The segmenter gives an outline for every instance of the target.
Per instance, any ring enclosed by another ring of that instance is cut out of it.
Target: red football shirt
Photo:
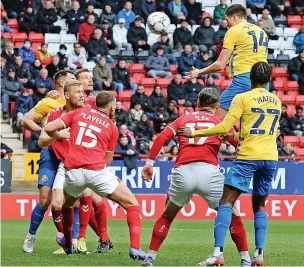
[[[188,138],[180,136],[182,137],[178,137],[179,145],[179,151],[178,156],[176,160],[175,167],[193,162],[198,162],[200,161],[215,165],[218,165],[218,154],[219,148],[221,144],[221,141],[218,136],[206,137]],[[223,120],[213,113],[206,111],[197,111],[185,116],[179,118],[166,127],[166,128],[162,134],[166,141],[171,140],[176,134],[179,128],[186,127],[191,128],[193,132],[195,130],[210,128],[219,123]]]
[[[59,139],[61,140],[56,140],[52,143],[52,147],[55,154],[58,159],[62,161],[64,160],[66,153],[68,150],[69,145],[69,141],[66,139]],[[55,110],[50,113],[47,122],[55,121],[54,120],[63,116],[64,115],[63,112],[64,107],[61,107]]]
[[[91,94],[86,96],[85,97],[85,103],[91,107],[92,108],[96,109],[96,96]]]
[[[115,151],[118,138],[118,129],[111,119],[105,114],[97,110],[87,107],[70,112],[65,115],[61,119],[65,126],[65,128],[70,127],[70,133],[69,148],[65,158],[64,166],[69,169],[82,168],[92,170],[102,170],[105,166],[105,157],[107,151]]]

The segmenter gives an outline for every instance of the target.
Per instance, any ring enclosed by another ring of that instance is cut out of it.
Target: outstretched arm
[[[67,127],[66,126],[63,121],[59,118],[49,123],[45,126],[44,130],[48,136],[49,136],[55,139],[59,139],[60,137],[60,135],[58,131],[63,129]]]

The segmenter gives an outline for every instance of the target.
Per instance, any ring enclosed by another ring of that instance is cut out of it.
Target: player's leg
[[[79,200],[77,200],[74,204],[74,220],[72,232],[72,236],[73,250],[79,252],[78,249],[78,238],[80,230],[79,206],[80,206]],[[86,254],[87,253],[87,249],[84,253]]]

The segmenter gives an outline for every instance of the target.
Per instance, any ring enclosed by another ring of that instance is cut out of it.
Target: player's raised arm
[[[23,118],[21,123],[22,127],[23,127],[31,131],[37,132],[41,132],[42,128],[36,123],[41,119],[32,109],[26,114],[25,114],[24,118]]]
[[[55,139],[60,139],[60,135],[58,131],[63,129],[66,128],[66,125],[64,121],[60,118],[57,119],[49,123],[45,126],[44,130],[48,136],[49,136]]]

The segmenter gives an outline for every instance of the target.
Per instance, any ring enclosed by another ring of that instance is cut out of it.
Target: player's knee
[[[264,211],[265,209],[266,202],[267,196],[263,196],[253,195],[252,198],[252,209],[254,213],[260,211]]]
[[[52,210],[56,210],[57,211],[62,209],[63,205],[63,201],[60,199],[53,199],[51,203]]]
[[[136,198],[134,196],[121,202],[120,205],[125,209],[127,209],[132,206],[139,206],[139,204]]]
[[[39,204],[41,208],[46,209],[49,207],[51,202],[48,196],[39,196]]]

